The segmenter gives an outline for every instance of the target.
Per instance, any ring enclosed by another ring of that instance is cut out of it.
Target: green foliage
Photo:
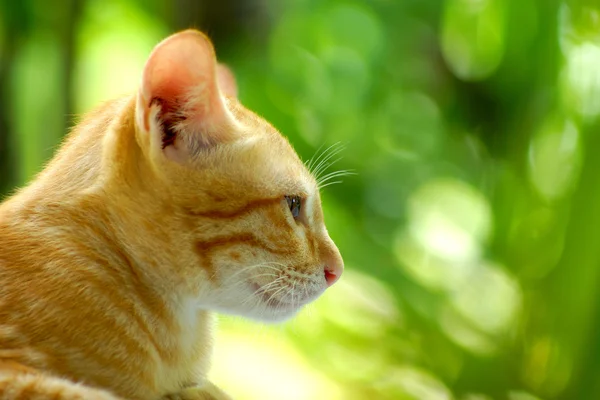
[[[308,161],[317,151],[339,142],[346,146],[334,168],[354,170],[357,174],[323,190],[327,223],[348,264],[344,278],[316,304],[283,329],[267,328],[225,317],[217,350],[215,378],[240,399],[600,399],[599,365],[600,247],[600,161],[593,155],[600,147],[600,6],[596,1],[522,0],[348,0],[228,1],[217,7],[210,2],[118,0],[66,1],[64,9],[41,1],[1,2],[0,39],[0,128],[0,189],[29,180],[51,154],[73,113],[81,113],[105,98],[135,89],[145,57],[156,42],[168,32],[201,22],[217,42],[219,55],[237,72],[242,102],[274,123]],[[3,142],[12,146],[3,153]]]

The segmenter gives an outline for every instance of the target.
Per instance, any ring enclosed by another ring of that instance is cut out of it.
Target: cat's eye
[[[292,215],[295,219],[299,217],[300,216],[301,204],[301,198],[298,196],[285,196],[288,206]]]

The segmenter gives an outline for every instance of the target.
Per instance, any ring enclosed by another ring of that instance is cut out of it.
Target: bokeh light
[[[235,70],[243,103],[273,123],[290,140],[303,160],[310,160],[317,151],[342,143],[329,171],[348,169],[355,174],[321,191],[328,230],[344,256],[347,268],[341,280],[294,319],[281,326],[267,326],[226,316],[220,318],[212,378],[237,399],[535,400],[600,398],[597,302],[599,290],[600,163],[597,156],[600,140],[600,4],[595,0],[337,0],[249,1],[79,0],[56,3],[27,0],[0,4],[0,194],[8,194],[39,172],[75,119],[105,100],[136,90],[146,57],[156,43],[173,31],[194,26],[205,30],[216,43],[218,56]]]

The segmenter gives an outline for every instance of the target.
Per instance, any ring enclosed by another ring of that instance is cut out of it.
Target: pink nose
[[[326,282],[329,287],[333,285],[340,277],[343,271],[343,265],[337,262],[331,262],[326,265],[324,271],[325,278]]]

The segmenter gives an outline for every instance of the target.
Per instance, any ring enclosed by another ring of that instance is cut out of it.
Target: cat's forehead
[[[296,192],[307,196],[313,194],[317,189],[316,181],[299,157],[285,136],[263,118],[243,107],[236,100],[228,100],[228,106],[242,127],[243,131],[240,146],[246,154],[246,167],[251,168],[262,178],[270,177],[277,184],[283,185]]]
[[[317,189],[316,181],[306,167],[285,137],[275,131],[267,131],[260,134],[255,134],[247,139],[246,146],[252,147],[251,152],[254,154],[253,167],[265,184],[271,184],[282,187],[287,188],[289,193],[306,196],[312,195]]]

